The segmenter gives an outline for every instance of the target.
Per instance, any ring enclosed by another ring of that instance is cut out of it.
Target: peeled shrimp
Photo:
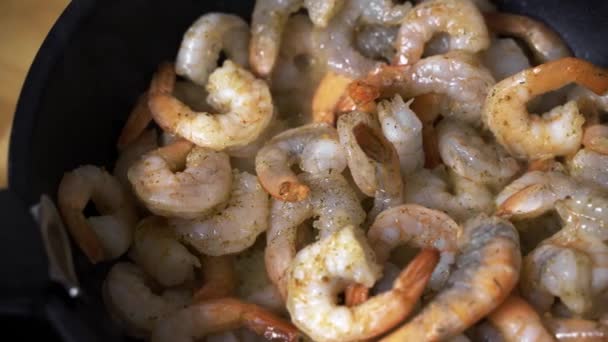
[[[169,287],[179,285],[188,280],[194,279],[194,274],[195,268],[200,268],[201,264],[199,258],[191,254],[185,246],[178,242],[177,237],[173,231],[169,228],[165,219],[160,217],[151,216],[141,221],[137,226],[135,230],[133,247],[130,254],[132,259],[148,274],[153,277],[156,281],[165,287]]]
[[[383,60],[388,62],[393,59],[395,53],[394,42],[396,38],[398,27],[392,26],[387,26],[379,24],[369,24],[361,27],[357,30],[354,44],[357,50],[365,57],[378,60]]]
[[[299,333],[293,325],[256,305],[247,303],[234,298],[221,298],[207,301],[189,306],[163,319],[155,326],[150,341],[155,342],[169,341],[174,342],[187,342],[201,339],[210,334],[221,332],[244,326],[269,340],[276,340],[293,342],[297,341]]]
[[[521,258],[518,233],[510,223],[495,217],[481,215],[465,223],[463,235],[459,237],[458,246],[460,252],[456,261],[456,268],[452,273],[445,288],[409,322],[380,341],[425,341],[446,339],[461,333],[496,308],[506,298],[517,283],[519,277]]]
[[[314,165],[314,171],[331,171],[342,172],[346,166],[343,149],[336,145],[337,139],[336,129],[325,123],[315,123],[288,130],[272,138],[258,153],[256,157],[256,170],[260,183],[269,194],[278,199],[286,201],[300,201],[306,198],[310,191],[308,187],[300,182],[290,168],[293,163],[304,160],[309,160],[304,165]],[[322,138],[325,142],[319,145]],[[312,143],[315,147],[309,147]]]
[[[604,155],[608,155],[608,126],[604,125],[595,125],[586,128],[584,133],[582,142],[585,147],[593,151]]]
[[[457,221],[461,222],[479,213],[484,213],[488,214],[492,213],[494,209],[493,196],[492,192],[485,186],[466,179],[453,172],[446,171],[445,167],[438,167],[432,170],[426,169],[422,169],[408,177],[404,192],[406,203],[414,203],[445,212]]]
[[[608,112],[608,94],[597,94],[583,87],[575,86],[567,93],[567,99],[576,101],[581,111],[584,115],[586,120],[585,125],[588,129],[592,126],[598,125],[602,122],[601,113],[604,112]],[[599,129],[590,136],[599,137],[594,133],[600,133],[603,129]],[[606,136],[606,132],[600,135]],[[585,140],[583,142],[585,145]],[[594,131],[595,129],[590,130]]]
[[[312,225],[319,230],[321,239],[325,237],[347,225],[359,226],[365,218],[365,214],[355,193],[345,178],[336,172],[321,174],[300,174],[298,178],[301,183],[307,185],[311,190],[309,198],[299,202],[285,202],[274,199],[272,205],[269,229],[267,233],[267,246],[265,252],[266,270],[269,277],[285,299],[287,295],[287,285],[286,272],[296,253],[296,241],[298,226],[307,219],[311,217],[319,217]]]
[[[599,322],[588,320],[572,318],[573,319],[546,318],[544,320],[548,328],[558,341],[589,342],[602,342],[608,340],[608,326]]]
[[[421,168],[424,164],[423,138],[422,135],[422,124],[414,112],[409,107],[411,100],[407,103],[404,103],[400,96],[396,95],[392,100],[381,101],[378,105],[378,116],[384,136],[392,143],[396,150],[399,158],[401,172],[404,176],[408,175]]]
[[[485,22],[489,29],[500,35],[509,35],[524,40],[530,47],[536,59],[539,63],[543,63],[562,58],[572,56],[572,53],[560,36],[554,31],[543,23],[532,19],[528,17],[511,14],[494,12],[484,13]]]
[[[86,165],[64,174],[59,186],[57,197],[59,210],[72,236],[80,248],[92,263],[116,258],[123,254],[129,247],[132,241],[133,228],[137,219],[135,209],[129,198],[117,180],[103,169],[90,165]],[[101,216],[85,217],[83,211],[90,199]]]
[[[175,83],[175,74],[172,67],[165,65],[160,67],[151,84],[149,92],[149,106],[155,121],[164,130],[188,140],[200,146],[220,150],[232,146],[243,146],[255,140],[269,124],[272,117],[273,107],[270,92],[265,82],[256,78],[249,72],[228,59],[222,66],[211,73],[206,88],[208,95],[207,102],[225,114],[216,114],[194,111],[171,94]]]
[[[397,53],[392,64],[401,65],[411,65],[417,62],[423,54],[425,43],[431,39],[436,32],[445,32],[450,35],[450,50],[463,50],[473,53],[486,49],[490,42],[488,33],[482,15],[473,3],[468,0],[429,0],[419,4],[406,14],[401,25],[396,41]]]
[[[157,215],[172,217],[194,218],[207,213],[216,206],[223,203],[228,199],[232,182],[232,175],[228,156],[221,152],[217,152],[201,147],[192,147],[192,143],[181,140],[155,150],[145,155],[129,169],[128,177],[138,198],[143,201],[148,209]]]
[[[493,40],[488,49],[481,54],[483,63],[490,71],[493,77],[498,81],[502,80],[508,77],[531,67],[530,63],[527,56],[521,48],[513,39],[507,38],[503,39],[497,39]]]
[[[576,179],[589,183],[600,188],[605,191],[608,191],[608,173],[605,171],[608,170],[608,155],[598,153],[586,148],[583,148],[578,151],[567,164],[569,174]]]
[[[608,73],[601,69],[585,61],[574,58],[564,58],[525,70],[502,81],[495,85],[486,100],[483,116],[485,122],[496,138],[509,152],[517,157],[532,159],[542,159],[574,153],[579,149],[583,133],[582,128],[584,120],[575,102],[571,101],[562,106],[556,107],[541,116],[529,115],[525,104],[535,96],[554,90],[573,82],[580,84],[599,94],[608,90]]]
[[[361,304],[351,307],[340,306],[336,304],[336,295],[350,283],[355,282],[370,287],[380,278],[381,268],[375,261],[373,252],[367,243],[363,232],[352,226],[346,226],[328,237],[308,246],[297,254],[290,269],[287,308],[295,325],[316,341],[357,341],[367,339],[382,334],[405,318],[411,311],[420,296],[437,261],[437,254],[429,250],[423,252],[406,268],[395,282],[392,290],[371,298]]]
[[[324,122],[333,125],[336,121],[336,108],[344,93],[353,80],[353,79],[329,70],[323,77],[319,83],[312,99],[312,112],[313,122]]]
[[[103,284],[103,301],[113,317],[126,328],[128,335],[135,337],[145,337],[149,335],[157,322],[186,306],[191,302],[189,291],[173,289],[163,291],[161,295],[156,294],[150,286],[151,282],[145,273],[138,267],[128,262],[118,262],[110,270]]]
[[[562,221],[575,227],[579,230],[599,238],[604,241],[608,240],[608,211],[605,209],[608,208],[608,198],[602,193],[581,187],[581,191],[570,196],[563,200],[556,202],[555,207]]]
[[[222,51],[232,60],[243,67],[247,67],[248,58],[247,51],[249,44],[249,28],[246,21],[235,15],[220,13],[208,13],[198,18],[185,33],[178,53],[175,68],[177,74],[185,77],[202,86],[206,85],[209,75],[217,66],[217,62]]]
[[[230,198],[226,207],[218,213],[209,217],[190,219],[170,219],[170,224],[182,240],[193,246],[200,252],[207,255],[216,256],[240,252],[251,246],[255,241],[258,235],[265,231],[268,226],[268,217],[269,211],[268,197],[255,176],[244,172],[239,173],[235,171]]]
[[[461,122],[450,119],[441,121],[437,128],[439,152],[444,163],[456,173],[463,177],[475,182],[501,188],[519,171],[518,161],[509,156],[507,152],[498,144],[483,137],[473,128]]]
[[[553,337],[544,326],[539,315],[527,302],[516,295],[512,294],[494,311],[488,315],[488,319],[494,327],[499,330],[505,342],[548,342],[555,341]]]

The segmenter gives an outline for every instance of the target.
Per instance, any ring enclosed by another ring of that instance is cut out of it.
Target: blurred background
[[[70,0],[0,0],[0,132],[0,188],[7,187],[7,163],[8,145],[10,137],[11,125],[17,100],[27,72],[42,42],[50,29]]]

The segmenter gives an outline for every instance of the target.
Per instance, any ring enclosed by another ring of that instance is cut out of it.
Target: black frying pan
[[[38,201],[42,193],[55,195],[58,183],[65,171],[86,163],[111,166],[115,158],[115,142],[126,116],[138,95],[146,89],[152,73],[160,61],[174,59],[183,32],[199,15],[211,11],[236,13],[248,19],[253,7],[253,1],[234,0],[216,1],[194,0],[171,1],[151,0],[73,0],[59,19],[44,42],[29,72],[20,97],[14,121],[9,156],[9,191],[0,192],[0,221],[3,227],[0,231],[0,315],[31,317],[49,321],[64,341],[106,341],[123,339],[118,328],[109,320],[102,306],[100,291],[102,278],[109,265],[92,267],[75,248],[75,263],[85,294],[75,301],[68,298],[60,288],[52,285],[47,275],[47,262],[37,228],[26,209]],[[542,20],[558,31],[578,56],[608,68],[608,1],[600,0],[520,0],[497,1],[501,10],[527,15]]]

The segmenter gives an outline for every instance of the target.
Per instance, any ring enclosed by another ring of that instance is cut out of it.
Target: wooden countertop
[[[67,5],[70,0],[0,0],[0,132],[0,187],[7,187],[7,155],[12,121],[16,104],[24,79],[33,59],[46,35],[60,14]]]

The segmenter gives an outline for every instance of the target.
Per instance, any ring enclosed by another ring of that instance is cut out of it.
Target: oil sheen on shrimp
[[[244,67],[248,65],[249,28],[246,22],[241,18],[235,15],[220,13],[208,13],[197,19],[184,34],[178,54],[175,66],[176,74],[186,77],[201,86],[205,86],[211,73],[216,67],[221,52],[225,53],[227,58]]]
[[[567,166],[569,173],[574,178],[600,188],[605,191],[608,191],[608,173],[605,171],[608,170],[608,155],[598,153],[586,148],[581,149],[568,161]]]
[[[234,171],[234,179],[227,206],[216,214],[209,217],[190,219],[170,219],[170,224],[183,241],[187,242],[200,252],[207,255],[216,256],[241,252],[251,246],[259,235],[267,229],[269,209],[268,196],[259,183],[256,177],[245,172]]]
[[[553,337],[544,326],[541,318],[532,306],[520,297],[512,293],[498,308],[488,315],[488,319],[494,327],[498,329],[505,342],[514,342],[518,341],[525,342],[550,342],[555,341]]]

